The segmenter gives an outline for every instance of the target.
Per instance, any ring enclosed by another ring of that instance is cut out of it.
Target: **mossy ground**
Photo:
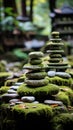
[[[4,104],[1,106],[3,110],[2,112],[1,110],[1,115],[2,117],[0,118],[4,120],[0,120],[1,123],[0,124],[2,126],[2,130],[9,130],[10,127],[11,129],[12,130],[13,130],[14,127],[14,129],[15,130],[17,129],[18,130],[23,129],[21,130],[28,129],[36,129],[34,128],[40,129],[38,128],[43,129],[44,127],[44,129],[46,128],[48,130],[49,126],[48,122],[52,119],[53,113],[52,108],[49,106],[41,104],[27,103],[23,104],[17,105],[11,108],[9,108],[9,105]],[[12,125],[13,127],[11,127]]]

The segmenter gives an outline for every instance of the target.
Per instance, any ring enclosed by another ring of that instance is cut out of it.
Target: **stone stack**
[[[51,37],[50,42],[48,42],[46,49],[47,47],[47,54],[48,52],[50,59],[49,57],[49,62],[48,66],[49,70],[61,71],[65,71],[68,67],[68,65],[67,61],[65,61],[63,60],[64,50],[64,44],[62,43],[60,38],[59,37],[59,32],[52,32],[52,39]]]
[[[29,64],[28,65],[24,65],[23,69],[24,67],[24,69],[28,69],[28,73],[26,73],[26,77],[25,82],[27,85],[36,88],[34,87],[39,87],[44,86],[48,84],[48,80],[46,78],[47,75],[45,71],[45,67],[43,63],[42,65],[42,57],[45,55],[41,52],[32,52],[30,53],[29,54]]]

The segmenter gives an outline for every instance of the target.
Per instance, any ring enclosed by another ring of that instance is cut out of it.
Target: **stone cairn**
[[[45,55],[41,52],[33,52],[29,53],[29,64],[25,66],[25,64],[23,68],[26,69],[28,69],[28,73],[26,73],[26,77],[25,82],[27,85],[36,88],[34,87],[44,86],[48,84],[48,80],[46,78],[47,75],[45,71],[45,67],[42,63],[42,57]]]
[[[47,47],[47,54],[48,52],[50,59],[49,57],[49,62],[48,66],[49,70],[61,71],[65,71],[68,67],[68,63],[67,62],[63,60],[64,48],[64,43],[62,43],[60,38],[59,37],[59,32],[52,32],[52,39],[51,37],[50,42],[48,42],[46,49]]]

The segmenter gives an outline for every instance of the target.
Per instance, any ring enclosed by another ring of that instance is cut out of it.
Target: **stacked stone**
[[[64,49],[64,44],[62,43],[60,38],[59,37],[59,32],[52,32],[52,40],[51,38],[49,43],[48,41],[47,48],[47,53],[49,53],[49,58],[50,56],[49,61],[48,68],[56,71],[60,71],[60,70],[64,71],[68,68],[68,64],[66,61],[65,63],[63,59]]]
[[[36,87],[44,86],[48,84],[48,80],[46,78],[47,74],[46,74],[44,65],[42,63],[42,57],[45,55],[41,52],[33,52],[29,53],[29,63],[26,67],[25,64],[23,68],[26,69],[28,69],[28,73],[26,73],[26,77],[25,82],[27,85],[35,88]]]

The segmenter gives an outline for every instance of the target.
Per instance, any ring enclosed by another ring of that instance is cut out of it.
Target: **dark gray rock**
[[[65,72],[56,72],[56,74],[54,75],[64,78],[68,78],[66,79],[71,78],[71,75]]]
[[[23,96],[21,99],[21,101],[26,102],[30,102],[28,103],[35,101],[35,97],[33,96]]]

